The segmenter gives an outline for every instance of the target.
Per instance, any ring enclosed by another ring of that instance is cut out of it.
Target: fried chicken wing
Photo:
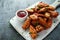
[[[31,9],[26,9],[28,12],[33,13],[35,11]]]
[[[45,17],[49,18],[50,17],[50,13],[46,12],[45,15]]]
[[[37,16],[33,14],[34,15],[30,15],[30,18],[33,20],[37,20],[39,18]]]
[[[53,20],[52,19],[57,17],[58,16],[58,12],[55,11],[55,8],[50,5],[47,4],[42,2],[39,2],[34,8],[26,9],[26,10],[28,13],[28,18],[27,18],[22,26],[22,27],[25,31],[28,27],[29,29],[29,33],[33,40],[34,39],[38,36],[38,33],[51,27],[52,26],[52,22]]]
[[[49,10],[50,13],[52,17],[56,18],[58,16],[58,12]]]
[[[37,37],[37,33],[35,29],[31,24],[29,30],[30,33],[29,33],[32,38],[35,39]]]
[[[47,25],[47,24],[45,20],[43,18],[39,17],[39,20],[38,20],[40,24],[44,26],[45,28]]]
[[[44,30],[44,27],[40,25],[37,25],[36,27],[36,31],[38,32],[42,32],[40,31]]]
[[[39,24],[38,20],[34,20],[30,22],[32,23],[31,24],[34,26],[38,25]]]
[[[23,25],[22,26],[22,27],[25,31],[29,26],[30,24],[30,18],[27,18]]]
[[[41,17],[45,17],[43,14],[39,13],[34,13],[36,16]]]
[[[45,7],[49,10],[55,11],[54,10],[56,9],[52,6],[48,6],[50,7]]]
[[[46,12],[48,10],[45,8],[40,8],[42,9],[38,10],[38,14],[40,12]]]
[[[48,18],[43,18],[46,23],[47,19]]]
[[[52,19],[50,17],[47,22],[47,24],[46,29],[50,28],[52,24]]]
[[[36,6],[35,7],[35,12],[36,12],[41,9],[40,7]]]
[[[34,10],[32,9],[26,9],[26,11],[27,11],[29,15],[33,14]]]
[[[51,27],[52,23],[52,19],[48,19],[47,23],[46,21],[44,21],[40,16],[39,19],[39,23],[44,26],[45,29],[47,29]]]
[[[38,2],[40,3],[36,6],[41,7],[46,7],[50,5],[47,4],[42,2]]]

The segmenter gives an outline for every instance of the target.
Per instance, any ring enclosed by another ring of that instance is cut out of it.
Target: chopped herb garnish
[[[29,34],[32,34],[32,32],[29,32]]]
[[[38,25],[38,21],[33,25],[36,26]]]

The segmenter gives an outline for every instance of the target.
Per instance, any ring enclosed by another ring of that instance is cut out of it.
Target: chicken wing
[[[58,16],[58,12],[49,10],[50,13],[53,18],[56,18]]]
[[[56,9],[52,6],[48,6],[50,7],[45,7],[49,10],[55,11],[54,10]]]
[[[33,13],[35,11],[31,9],[26,9],[28,12]]]
[[[44,26],[45,29],[47,29],[51,27],[52,23],[52,19],[50,17],[47,22],[42,19],[44,18],[39,17],[39,23]]]
[[[38,25],[39,24],[38,20],[32,20],[31,23],[34,27]]]
[[[35,39],[37,37],[37,33],[35,29],[31,24],[29,30],[30,33],[29,33],[32,38]]]
[[[27,18],[23,25],[22,26],[22,27],[25,31],[29,26],[30,24],[30,18]]]
[[[52,23],[52,19],[50,17],[47,22],[47,25],[45,29],[47,29],[51,27]]]
[[[38,32],[42,32],[40,31],[44,30],[44,27],[40,25],[37,25],[36,27],[36,31]]]
[[[37,20],[39,18],[37,16],[33,14],[34,15],[30,15],[30,18],[33,20]]]
[[[50,5],[47,4],[42,2],[38,2],[40,3],[36,6],[41,7],[46,7]]]
[[[46,17],[44,15],[40,13],[38,14],[39,13],[34,13],[36,16],[41,17]]]
[[[26,9],[26,11],[27,11],[29,15],[33,14],[34,10],[32,9]]]
[[[48,10],[45,8],[40,8],[42,9],[38,10],[38,14],[40,12],[46,12]]]
[[[43,18],[39,17],[39,20],[38,20],[40,24],[44,26],[45,28],[47,25],[47,24],[45,20]]]

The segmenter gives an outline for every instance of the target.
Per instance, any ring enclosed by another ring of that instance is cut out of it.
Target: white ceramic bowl
[[[16,17],[18,21],[23,22],[24,22],[24,21],[27,17],[28,16],[28,12],[26,10],[20,9],[22,10],[17,10],[16,14]],[[17,14],[19,11],[25,11],[26,13],[27,14],[23,17],[19,17]]]

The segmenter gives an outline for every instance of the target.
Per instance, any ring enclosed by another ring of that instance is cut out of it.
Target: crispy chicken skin
[[[29,30],[30,33],[29,33],[32,38],[35,39],[37,37],[37,33],[35,29],[31,24]]]
[[[49,18],[51,16],[50,13],[47,12],[43,14],[39,13],[33,13],[37,16],[40,17]]]
[[[34,24],[36,23],[36,20],[32,20],[31,23]]]
[[[52,6],[48,6],[50,7],[45,7],[49,10],[55,11],[54,10],[56,9]]]
[[[30,18],[28,17],[22,26],[22,27],[25,31],[30,25]]]
[[[46,12],[48,10],[45,8],[40,8],[42,9],[38,10],[38,14],[40,12]]]
[[[42,2],[38,2],[40,3],[36,6],[41,7],[46,7],[50,5],[47,4]]]
[[[52,19],[50,17],[47,22],[47,25],[45,29],[47,29],[51,27],[52,23]]]
[[[48,29],[52,26],[52,22],[53,20],[52,19],[57,17],[58,16],[58,12],[55,11],[55,8],[45,3],[41,2],[39,2],[34,8],[26,9],[26,10],[28,13],[28,18],[27,18],[22,26],[22,27],[25,31],[28,27],[29,29],[29,33],[32,39],[35,39],[37,37],[38,33],[44,30]]]
[[[30,18],[33,20],[37,20],[39,18],[37,16],[33,14],[34,15],[30,15]]]
[[[38,20],[40,24],[46,27],[47,25],[45,20],[41,17],[39,17],[39,20]]]
[[[34,13],[36,16],[41,17],[45,17],[43,14],[39,13]]]
[[[58,16],[58,12],[49,10],[50,13],[52,17],[56,18]]]
[[[37,25],[36,28],[37,33],[43,31],[44,29],[44,27],[40,25]]]
[[[38,25],[38,21],[37,20],[33,20],[32,19],[31,24],[34,26]]]
[[[52,19],[50,17],[47,22],[45,21],[40,17],[39,18],[39,23],[44,26],[45,29],[47,29],[51,27],[52,23]]]
[[[45,15],[46,18],[49,18],[50,17],[50,13],[46,12]]]
[[[34,11],[33,9],[27,9],[25,10],[31,13],[35,12]]]
[[[43,18],[46,23],[47,19],[48,18]]]
[[[37,6],[36,5],[34,11],[37,12],[40,8]]]
[[[32,9],[27,9],[25,10],[29,13],[27,14],[30,15],[34,13],[34,10]]]

